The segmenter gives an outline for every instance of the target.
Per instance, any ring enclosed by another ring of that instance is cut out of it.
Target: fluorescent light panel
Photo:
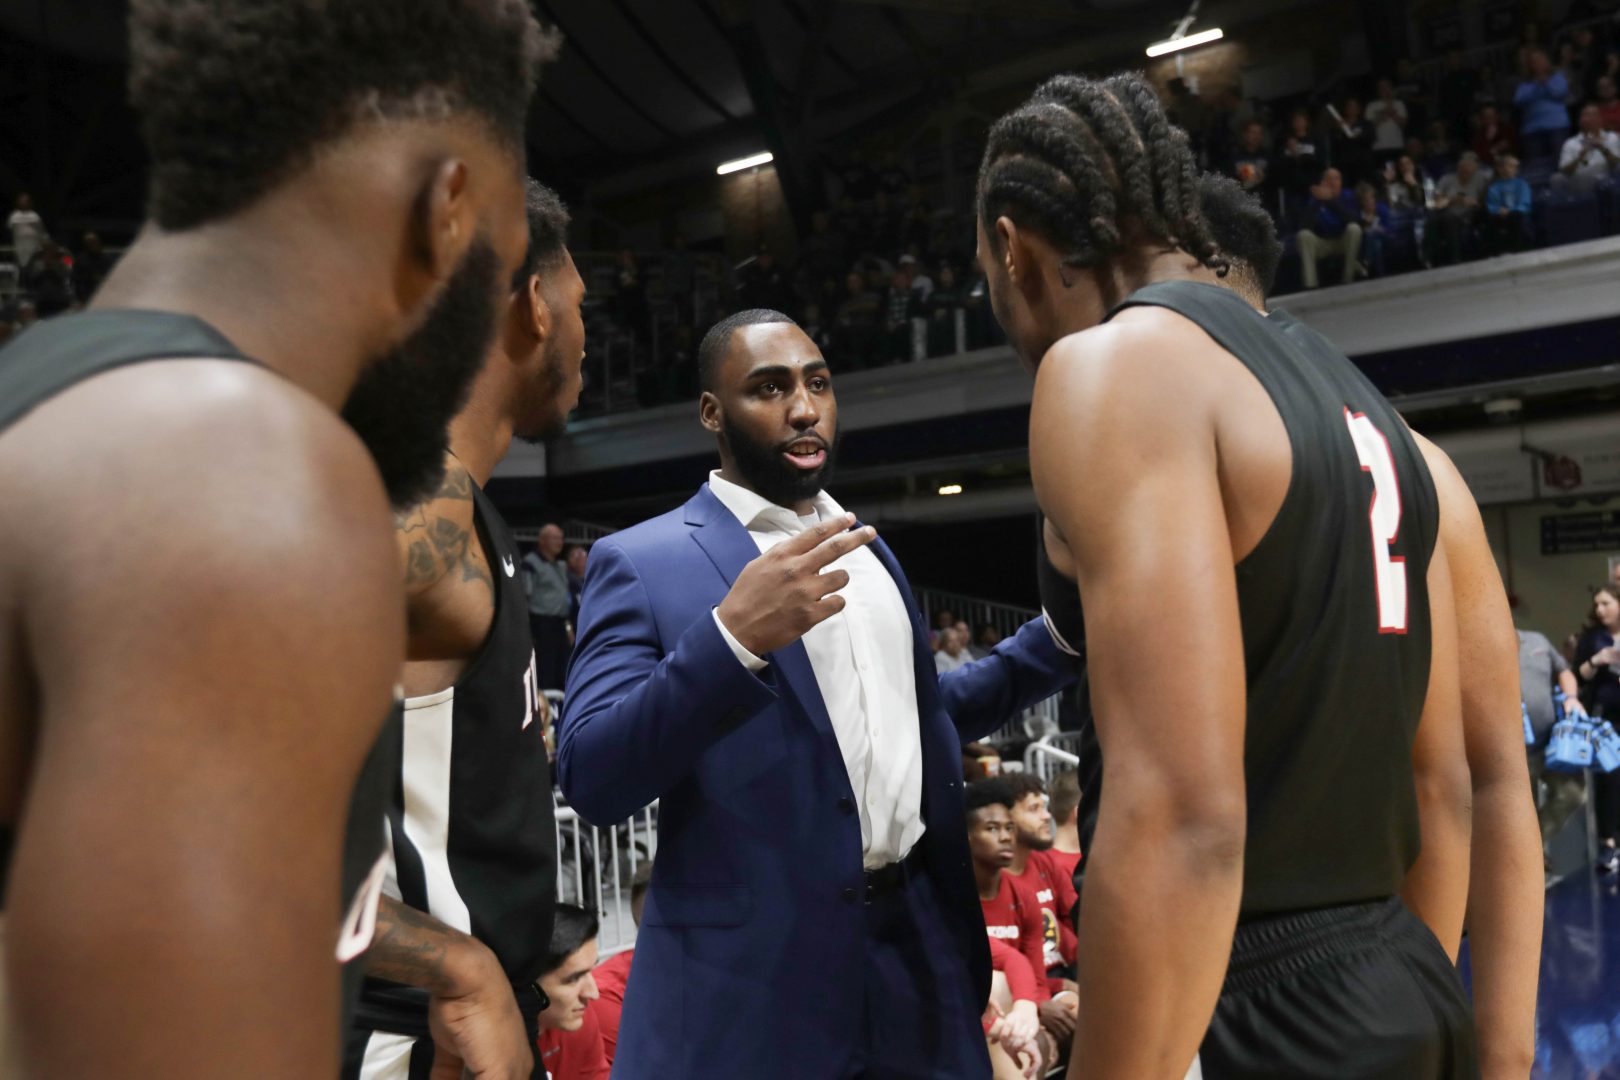
[[[1164,55],[1222,39],[1224,33],[1219,27],[1208,30],[1155,43],[1147,47],[1146,54],[1150,58]]]
[[[765,164],[773,162],[773,154],[769,152],[764,152],[724,163],[717,167],[717,174],[724,175]]]
[[[957,495],[962,493],[963,489],[962,485],[958,484],[950,484],[939,487],[938,494],[942,496]]]

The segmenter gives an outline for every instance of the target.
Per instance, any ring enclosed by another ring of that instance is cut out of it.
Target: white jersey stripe
[[[382,1032],[373,1032],[368,1039],[358,1080],[408,1080],[411,1054],[416,1040],[412,1037]]]
[[[469,910],[451,875],[447,849],[450,818],[450,789],[453,737],[454,687],[435,694],[404,701],[403,771],[404,831],[407,842],[416,850],[423,867],[428,903],[428,913],[438,920],[465,933],[471,933]]]

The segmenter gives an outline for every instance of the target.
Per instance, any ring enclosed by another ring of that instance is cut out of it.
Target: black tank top
[[[526,592],[519,569],[520,552],[505,523],[481,489],[474,485],[475,523],[495,584],[495,610],[490,630],[476,657],[450,689],[405,701],[402,770],[388,813],[394,865],[393,885],[401,902],[473,936],[491,949],[516,987],[537,980],[549,949],[556,885],[556,833],[548,753],[536,711],[538,692]],[[418,1035],[426,1026],[427,995],[380,980],[367,980],[357,1021],[362,1028]]]
[[[1419,850],[1419,829],[1410,752],[1427,689],[1431,638],[1426,576],[1438,530],[1438,503],[1426,462],[1398,414],[1345,356],[1289,318],[1264,317],[1235,294],[1217,286],[1180,282],[1151,285],[1129,296],[1110,316],[1129,306],[1164,306],[1195,322],[1254,374],[1277,408],[1289,436],[1293,471],[1287,495],[1266,536],[1236,567],[1247,681],[1245,765],[1249,820],[1241,914],[1246,917],[1360,901],[1396,893]],[[1043,603],[1057,630],[1073,643],[1084,637],[1075,589],[1051,568],[1041,547]],[[1100,796],[1101,757],[1092,738],[1090,753],[1082,746],[1082,849],[1088,851]]]
[[[77,384],[114,369],[148,361],[183,359],[203,359],[256,363],[205,322],[186,315],[149,310],[95,310],[41,322],[0,350],[0,434],[36,407]],[[351,800],[346,828],[341,887],[346,919],[335,938],[342,963],[344,1019],[350,1016],[359,991],[365,946],[369,944],[384,867],[380,863],[386,840],[384,815],[399,764],[401,708],[396,704],[366,760]]]

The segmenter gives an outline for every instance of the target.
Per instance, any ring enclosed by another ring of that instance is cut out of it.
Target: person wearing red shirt
[[[1006,873],[1015,856],[1015,833],[1011,807],[1016,800],[1004,776],[970,784],[965,795],[969,846],[988,935],[1003,940],[1021,952],[1036,972],[1045,972],[1046,919],[1041,904],[1021,880]],[[1066,989],[1055,998],[1043,980],[1038,979],[1036,1000],[1043,1029],[1060,1052],[1072,1041],[1076,1021],[1078,996]],[[1044,1055],[1049,1062],[1054,1054]]]
[[[558,904],[545,970],[538,981],[550,1004],[539,1016],[540,1033],[537,1040],[538,1080],[542,1074],[549,1080],[608,1080],[609,1068],[594,1004],[600,997],[593,975],[597,957],[598,920],[594,914],[573,905]]]
[[[600,997],[589,1010],[597,1016],[607,1063],[611,1067],[616,1051],[624,996],[634,956],[634,948],[614,955],[598,964],[593,975]],[[638,868],[631,888],[631,911],[635,926],[640,927],[651,875],[652,862],[646,862]]]
[[[1055,841],[1053,817],[1048,808],[1044,784],[1036,775],[1025,772],[1014,772],[1005,777],[1013,798],[1011,817],[1014,828],[1015,853],[1007,874],[1019,879],[1035,896],[1043,911],[1045,974],[1054,995],[1073,983],[1071,979],[1077,941],[1072,918],[1077,896],[1071,874],[1067,875],[1048,857]]]
[[[1077,771],[1069,770],[1052,778],[1049,787],[1049,807],[1054,823],[1055,843],[1047,854],[1049,859],[1077,890],[1074,881],[1076,871],[1081,859],[1078,825],[1078,809],[1081,795]],[[1074,919],[1069,919],[1070,930],[1074,930]]]

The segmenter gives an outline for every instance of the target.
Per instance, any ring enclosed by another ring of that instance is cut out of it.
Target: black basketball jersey
[[[389,891],[404,903],[478,939],[493,951],[513,985],[524,986],[537,979],[549,946],[556,886],[556,833],[548,755],[537,711],[538,686],[518,548],[496,508],[474,484],[475,524],[496,585],[493,623],[479,652],[453,686],[435,694],[406,699],[401,766],[388,816],[393,862]],[[362,1028],[411,1034],[424,1031],[426,996],[380,980],[367,980],[359,1016]]]
[[[95,310],[41,322],[0,350],[0,434],[36,407],[75,385],[108,371],[149,360],[204,359],[256,363],[211,326],[191,316],[151,310]],[[387,797],[398,771],[400,708],[396,705],[366,760],[351,800],[346,827],[341,886],[346,916],[336,936],[336,958],[342,962],[344,1018],[346,1023],[359,992],[365,948],[370,944],[384,866],[382,862],[386,833],[383,823]]]
[[[1195,322],[1251,371],[1273,401],[1286,429],[1292,456],[1292,475],[1284,502],[1265,537],[1236,567],[1247,682],[1245,757],[1248,821],[1242,912],[1244,917],[1352,902],[1396,894],[1418,851],[1420,838],[1410,753],[1428,685],[1431,633],[1426,577],[1438,530],[1438,502],[1427,466],[1401,418],[1348,359],[1315,334],[1299,333],[1290,319],[1263,316],[1228,289],[1178,281],[1145,287],[1118,306],[1164,306]],[[1081,813],[1082,828],[1093,827],[1100,793],[1101,753],[1093,749],[1081,762],[1092,779]],[[1071,642],[1083,635],[1078,606],[1053,593],[1048,615]],[[1059,589],[1050,570],[1042,575],[1043,591]]]

